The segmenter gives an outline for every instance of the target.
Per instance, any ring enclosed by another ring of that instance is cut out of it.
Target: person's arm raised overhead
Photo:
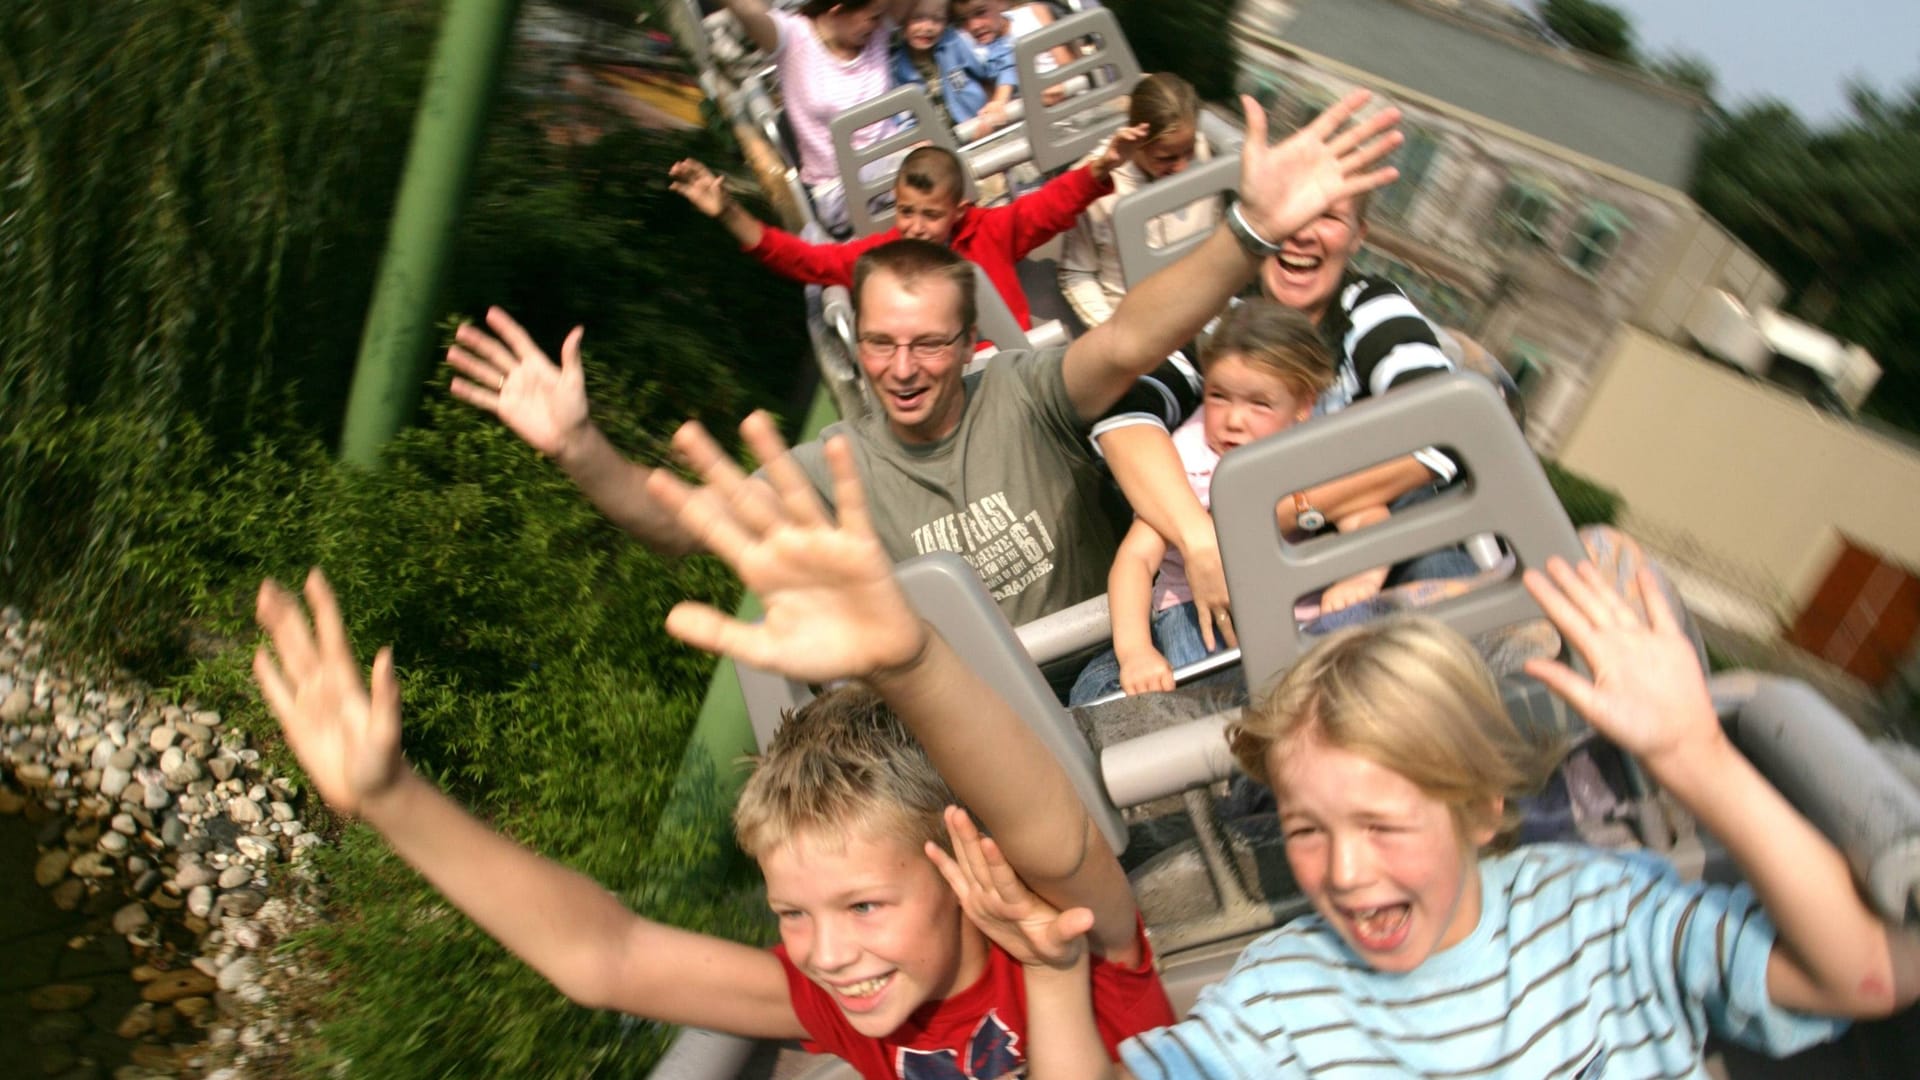
[[[779,35],[777,27],[769,14],[769,8],[765,0],[723,0],[724,4],[739,22],[748,37],[756,47],[767,53],[772,53],[779,47]]]
[[[1138,961],[1137,913],[1124,873],[1060,765],[1022,719],[911,608],[893,576],[892,565],[868,518],[865,495],[847,443],[839,437],[825,444],[839,518],[837,525],[763,413],[742,423],[742,435],[761,461],[776,498],[743,491],[738,473],[701,467],[716,457],[688,458],[706,482],[693,488],[666,472],[655,473],[648,487],[708,549],[728,563],[763,603],[765,615],[759,623],[744,623],[704,604],[682,603],[669,614],[667,629],[687,643],[808,683],[855,676],[867,680],[922,743],[935,767],[996,836],[1009,859],[1040,895],[1061,908],[1088,907],[1096,917],[1091,940],[1106,957],[1128,967]],[[677,445],[691,448],[708,439],[691,423]]]
[[[686,198],[703,215],[716,219],[734,236],[743,250],[751,250],[761,244],[765,229],[763,224],[734,200],[726,189],[724,180],[697,160],[685,159],[670,167],[670,189]]]
[[[1254,274],[1259,258],[1224,223],[1191,252],[1130,290],[1110,320],[1073,342],[1062,364],[1067,389],[1083,419],[1094,420],[1122,395],[1133,380],[1192,339]],[[1265,112],[1252,98],[1243,96],[1247,135],[1242,157],[1238,213],[1254,236],[1275,243],[1297,231],[1337,200],[1377,188],[1398,175],[1392,167],[1373,167],[1399,144],[1398,109],[1386,108],[1342,130],[1342,126],[1371,98],[1365,90],[1354,92],[1284,141],[1269,145]]]
[[[489,934],[581,1005],[618,1010],[667,1023],[692,1024],[756,1037],[793,1038],[805,1035],[790,1002],[782,966],[770,952],[644,920],[589,878],[526,849],[489,829],[407,766],[400,749],[400,695],[390,647],[381,649],[373,663],[371,693],[363,682],[334,595],[317,568],[305,582],[311,625],[296,599],[271,581],[262,584],[256,613],[273,646],[255,653],[254,679],[316,791],[335,811],[360,818],[381,832],[396,852]]]
[[[1717,717],[1690,639],[1668,606],[1651,569],[1642,567],[1634,583],[1646,620],[1588,562],[1574,568],[1555,558],[1544,573],[1526,570],[1525,585],[1593,670],[1590,680],[1554,661],[1530,660],[1525,669],[1573,705],[1602,735],[1635,757],[1732,855],[1778,931],[1766,970],[1767,999],[1776,1006],[1805,1013],[1858,1017],[1886,1016],[1920,997],[1920,943],[1883,923],[1862,901],[1843,855],[1781,795],[1733,745]]]
[[[495,416],[536,451],[556,462],[604,515],[651,548],[665,555],[685,554],[697,549],[691,538],[646,492],[645,481],[654,470],[624,458],[591,421],[580,356],[583,328],[576,327],[563,342],[560,364],[554,364],[519,324],[500,308],[490,308],[486,318],[491,334],[467,322],[460,326],[446,360],[458,373],[449,387],[454,397]]]

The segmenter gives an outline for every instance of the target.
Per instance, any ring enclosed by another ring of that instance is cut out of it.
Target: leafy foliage
[[[1231,34],[1234,5],[1230,0],[1185,0],[1176,4],[1159,0],[1111,0],[1104,5],[1114,11],[1144,72],[1168,71],[1189,81],[1203,100],[1225,101],[1233,98],[1234,65],[1226,61],[1235,54]]]
[[[1636,63],[1637,52],[1632,25],[1627,16],[1620,10],[1597,0],[1540,0],[1538,11],[1541,18],[1553,32],[1574,48],[1620,63]]]
[[[1623,500],[1619,494],[1563,467],[1551,461],[1542,459],[1549,482],[1576,528],[1592,525],[1615,525]]]

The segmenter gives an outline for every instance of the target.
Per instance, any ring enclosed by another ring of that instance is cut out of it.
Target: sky
[[[1782,99],[1815,125],[1849,116],[1844,87],[1849,78],[1861,77],[1890,95],[1920,80],[1920,0],[1605,0],[1631,17],[1642,53],[1655,56],[1681,48],[1705,57],[1719,74],[1719,98],[1729,105],[1768,95]]]

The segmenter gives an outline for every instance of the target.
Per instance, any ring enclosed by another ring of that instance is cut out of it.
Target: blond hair
[[[1136,82],[1129,99],[1128,126],[1148,125],[1144,142],[1149,143],[1172,131],[1184,128],[1196,130],[1199,99],[1192,85],[1178,75],[1163,72],[1146,75]]]
[[[1202,373],[1224,356],[1234,356],[1277,377],[1295,398],[1310,399],[1330,386],[1335,376],[1333,360],[1317,329],[1303,313],[1266,297],[1251,298],[1230,309],[1211,334],[1202,353]]]
[[[860,684],[848,684],[825,692],[786,716],[744,787],[733,813],[734,832],[741,848],[756,859],[806,833],[813,839],[835,842],[857,828],[871,837],[896,838],[918,852],[927,840],[946,845],[942,811],[956,800],[917,742],[875,692]]]
[[[1530,738],[1519,729],[1505,709],[1492,674],[1468,640],[1435,619],[1423,617],[1399,617],[1372,621],[1328,635],[1228,732],[1233,753],[1244,771],[1281,793],[1269,765],[1274,754],[1307,737],[1362,756],[1403,776],[1430,797],[1448,806],[1462,834],[1489,827],[1501,838],[1516,830],[1519,818],[1511,798],[1539,789],[1564,754],[1562,744]],[[1496,800],[1502,800],[1498,817],[1490,812]]]

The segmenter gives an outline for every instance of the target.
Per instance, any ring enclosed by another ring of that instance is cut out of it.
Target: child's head
[[[1004,14],[1006,6],[1003,0],[954,0],[951,9],[952,20],[957,24],[980,45],[991,44],[1006,33],[1008,22]]]
[[[1219,454],[1284,429],[1310,415],[1317,395],[1333,381],[1332,359],[1312,324],[1298,312],[1263,298],[1254,298],[1236,306],[1224,316],[1203,351],[1205,437],[1210,448]]]
[[[977,979],[984,969],[985,943],[963,916],[951,891],[924,853],[925,841],[947,844],[941,813],[955,799],[911,735],[873,692],[857,685],[826,692],[785,718],[748,781],[733,814],[737,841],[760,864],[788,957],[802,973],[829,992],[855,1029],[874,1038],[893,1032],[922,1004],[949,996]]]
[[[1196,148],[1199,100],[1193,87],[1185,80],[1171,73],[1148,74],[1137,82],[1130,98],[1127,126],[1146,125],[1146,134],[1134,155],[1134,161],[1151,181],[1181,172],[1192,162]]]
[[[958,221],[965,197],[965,167],[953,152],[942,147],[928,145],[912,150],[903,161],[894,183],[896,225],[902,237],[946,245]]]
[[[902,39],[909,50],[917,54],[924,54],[935,48],[948,25],[949,0],[916,0],[908,12],[902,30]]]
[[[1560,758],[1560,747],[1527,739],[1506,713],[1489,670],[1466,639],[1431,618],[1376,620],[1332,634],[1303,658],[1230,734],[1234,754],[1245,771],[1274,788],[1290,867],[1303,892],[1359,957],[1378,971],[1407,971],[1471,934],[1481,914],[1477,852],[1512,830],[1509,798],[1539,786]]]

